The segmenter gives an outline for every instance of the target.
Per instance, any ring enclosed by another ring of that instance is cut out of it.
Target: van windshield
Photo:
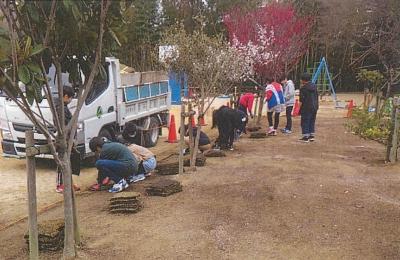
[[[93,84],[93,88],[90,91],[85,101],[86,106],[87,105],[91,103],[95,100],[103,93],[104,93],[107,88],[109,84],[109,74],[108,70],[109,64],[107,61],[105,64],[94,80]]]

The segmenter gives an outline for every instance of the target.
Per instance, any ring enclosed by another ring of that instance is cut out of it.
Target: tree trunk
[[[179,150],[179,174],[183,174],[183,166],[184,162],[183,157],[184,141],[185,115],[185,105],[183,101],[184,95],[184,75],[185,74],[181,73],[181,107],[180,126],[180,131]]]
[[[75,245],[78,246],[82,245],[81,244],[81,241],[79,224],[78,220],[76,202],[76,198],[75,193],[73,187],[72,188],[72,198],[73,212],[74,230]]]
[[[195,163],[192,159],[194,151],[193,129],[192,122],[193,118],[192,111],[192,103],[190,102],[188,106],[188,111],[190,115],[189,118],[188,128],[189,130],[189,140],[190,158],[190,166],[191,170],[196,170],[192,168],[196,167],[195,166]]]
[[[257,120],[257,125],[260,125],[261,121],[263,107],[265,95],[265,91],[262,90],[260,95],[258,111]]]
[[[393,101],[393,106],[391,120],[392,118],[392,125],[390,131],[391,129],[389,136],[387,146],[386,161],[391,162],[393,163],[397,161],[398,140],[398,134],[400,126],[399,117],[399,100],[400,99],[396,98]]]
[[[64,205],[65,227],[65,231],[64,250],[63,255],[64,259],[71,259],[75,258],[76,254],[75,243],[74,220],[73,200],[72,195],[72,176],[70,160],[69,154],[66,150],[66,141],[63,135],[58,139],[60,140],[59,145],[59,155],[62,160],[62,164],[61,169],[63,174],[64,192]]]
[[[195,141],[194,149],[191,162],[195,162],[193,164],[193,171],[197,170],[196,169],[195,164],[197,158],[197,154],[199,145],[199,141],[201,129],[201,125],[199,124],[198,123],[197,129]],[[199,103],[198,110],[199,115],[203,115],[204,105],[204,99],[201,99]]]

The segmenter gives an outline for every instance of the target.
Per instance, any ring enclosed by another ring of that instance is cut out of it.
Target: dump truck
[[[89,147],[89,141],[96,136],[101,136],[113,140],[121,133],[127,123],[135,124],[138,128],[136,142],[148,147],[155,146],[162,132],[162,127],[168,125],[169,111],[171,104],[171,95],[167,73],[161,71],[139,72],[131,72],[121,71],[119,59],[111,57],[106,57],[104,66],[106,74],[106,79],[100,82],[95,82],[93,87],[85,101],[79,115],[78,122],[78,128],[76,136],[76,147],[80,152],[83,159],[93,155]],[[35,143],[39,145],[48,143],[42,133],[35,128],[33,124],[17,105],[3,93],[0,97],[0,127],[2,151],[4,156],[21,158],[25,156],[25,131],[33,128]],[[39,105],[44,116],[49,122],[53,122],[48,100],[44,99]],[[49,83],[52,91],[57,89],[51,77],[51,67],[49,71],[50,77]],[[78,101],[74,99],[68,106],[73,113]],[[63,74],[62,82],[68,82],[68,75]],[[53,158],[50,154],[39,155],[45,158]],[[32,109],[37,112],[37,105],[32,105]],[[54,127],[49,126],[49,130],[55,132]],[[55,68],[53,72],[55,78]]]

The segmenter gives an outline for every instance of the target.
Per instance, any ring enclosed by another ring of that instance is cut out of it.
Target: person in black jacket
[[[72,100],[74,95],[74,91],[72,87],[70,86],[63,86],[63,90],[64,112],[64,123],[66,127],[72,118],[72,114],[68,108],[68,104],[70,104]],[[78,152],[74,146],[71,151],[70,161],[71,161],[72,174],[78,176],[80,175],[80,155],[79,150]],[[63,177],[62,173],[60,169],[57,169],[57,181],[56,192],[61,193],[64,191],[63,178]],[[76,191],[80,190],[79,186],[75,184],[73,184],[74,190]],[[57,112],[59,110],[58,109],[59,104],[56,99]]]
[[[311,82],[311,74],[306,73],[301,76],[301,83],[302,87],[300,89],[300,105],[301,123],[302,133],[303,137],[299,141],[306,142],[313,142],[315,139],[315,125],[317,112],[319,107],[318,92],[317,88],[315,84]]]

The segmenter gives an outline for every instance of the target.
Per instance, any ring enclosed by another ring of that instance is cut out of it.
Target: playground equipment
[[[317,88],[319,93],[321,97],[327,94],[327,93],[331,93],[332,99],[335,103],[335,107],[341,107],[340,102],[341,101],[337,101],[335,89],[332,80],[332,76],[330,72],[329,73],[328,65],[324,56],[321,60],[320,62],[315,64],[314,68],[310,68],[308,69],[308,73],[312,74],[312,82],[317,85]]]

